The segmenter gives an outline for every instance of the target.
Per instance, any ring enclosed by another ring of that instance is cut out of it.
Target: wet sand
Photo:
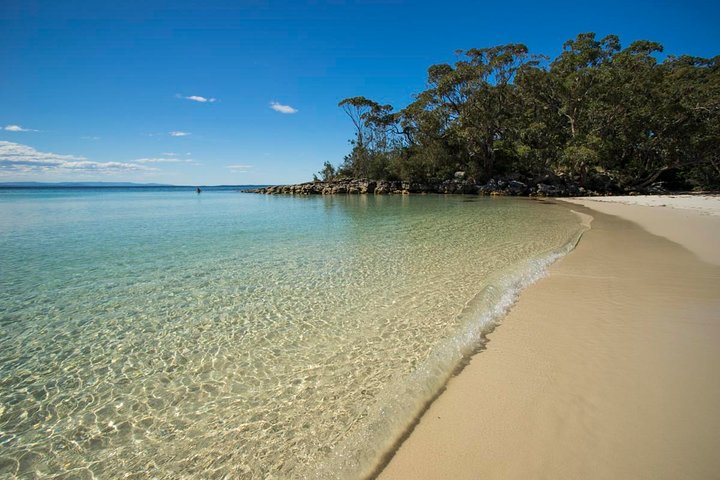
[[[639,217],[643,225],[576,205],[571,208],[593,216],[592,227],[581,240],[575,251],[552,266],[548,277],[526,289],[503,323],[490,335],[486,350],[476,355],[424,414],[415,428],[378,477],[382,479],[477,479],[492,478],[605,479],[628,478],[641,479],[718,478],[720,467],[720,271],[720,254],[711,246],[720,245],[720,229],[706,225],[711,235],[700,241],[693,232],[695,217],[687,225],[681,218],[688,213],[680,209],[609,204],[616,215]],[[652,215],[639,213],[641,208],[656,209]]]

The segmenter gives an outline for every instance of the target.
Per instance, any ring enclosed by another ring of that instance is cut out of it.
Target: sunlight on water
[[[439,387],[461,358],[479,346],[482,332],[511,302],[516,291],[539,275],[548,263],[571,248],[582,229],[577,219],[567,208],[525,200],[450,196],[351,196],[298,198],[215,192],[196,195],[186,191],[116,191],[0,192],[0,476],[79,478],[265,478],[357,476],[365,473]]]

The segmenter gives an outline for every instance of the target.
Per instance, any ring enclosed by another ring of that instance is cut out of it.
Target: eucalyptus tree
[[[355,127],[355,139],[350,141],[353,146],[351,153],[345,158],[345,165],[340,169],[345,173],[358,177],[381,177],[387,165],[387,152],[392,146],[391,134],[395,120],[392,105],[382,105],[374,101],[361,96],[342,99],[338,104],[348,116]]]
[[[538,175],[550,173],[559,170],[562,153],[571,135],[567,128],[567,118],[560,114],[562,110],[554,94],[554,79],[546,67],[534,65],[524,67],[518,74],[515,83],[517,88],[518,102],[515,121],[517,125],[514,145],[515,155],[515,169],[533,175]]]
[[[394,157],[393,172],[397,177],[404,180],[421,181],[450,178],[455,172],[466,168],[466,163],[462,153],[464,149],[460,147],[453,115],[445,108],[438,108],[431,93],[426,91],[417,95],[415,101],[398,113],[397,120],[400,150]]]
[[[664,73],[662,86],[664,125],[667,138],[664,146],[667,156],[665,164],[660,166],[665,170],[675,169],[681,172],[681,176],[694,187],[720,188],[720,56],[705,58],[684,55],[679,57],[669,57],[663,64]]]
[[[588,173],[599,162],[599,149],[602,142],[599,119],[602,115],[602,103],[607,93],[607,86],[609,79],[607,67],[612,61],[613,57],[620,49],[619,37],[613,35],[609,35],[597,41],[594,33],[580,33],[575,39],[565,42],[562,53],[550,64],[550,80],[546,96],[548,106],[564,119],[566,132],[569,137],[561,154],[561,168],[580,176],[583,183]]]
[[[430,87],[425,93],[429,107],[439,110],[464,147],[469,169],[472,174],[486,177],[491,175],[496,167],[496,151],[507,139],[511,132],[512,122],[517,104],[515,92],[512,83],[517,73],[523,65],[537,63],[538,57],[534,55],[529,55],[527,47],[521,44],[509,44],[490,48],[471,49],[461,53],[467,58],[456,62],[453,67],[447,64],[432,65],[428,71],[428,83]]]
[[[597,40],[595,33],[583,33],[564,43],[562,53],[550,63],[547,57],[529,54],[527,47],[519,43],[457,52],[461,58],[453,64],[438,64],[428,68],[427,89],[415,96],[415,100],[399,112],[364,97],[352,97],[339,102],[355,127],[353,147],[338,173],[357,177],[398,178],[406,180],[449,179],[460,169],[478,181],[499,174],[566,174],[578,181],[596,183],[600,173],[629,189],[646,187],[660,179],[691,187],[720,187],[720,58],[669,57],[660,63],[661,44],[640,39],[622,50],[618,36],[609,35]],[[334,175],[327,165],[323,173]]]
[[[602,91],[597,94],[597,103],[592,120],[594,124],[593,131],[603,140],[598,147],[599,155],[597,166],[603,170],[611,172],[625,185],[643,187],[656,180],[668,160],[666,147],[668,138],[665,121],[663,93],[661,87],[663,80],[663,71],[655,56],[664,50],[659,43],[641,40],[616,53],[608,64],[604,66],[606,72]]]
[[[336,175],[336,171],[334,167],[331,162],[325,161],[322,168],[319,172],[321,181],[333,181]],[[317,178],[317,176],[314,177]]]

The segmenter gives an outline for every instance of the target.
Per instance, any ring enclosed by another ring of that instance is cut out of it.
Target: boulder
[[[376,189],[377,183],[373,181],[363,181],[365,182],[361,182],[359,187],[360,193],[374,193],[375,189]]]
[[[522,195],[527,193],[528,189],[527,185],[521,181],[512,180],[508,183],[507,188],[508,192],[512,195]]]

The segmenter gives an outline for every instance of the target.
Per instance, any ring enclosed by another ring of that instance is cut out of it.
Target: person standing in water
[[[196,190],[197,194],[200,194],[201,192],[201,191],[200,187],[197,187]]]

